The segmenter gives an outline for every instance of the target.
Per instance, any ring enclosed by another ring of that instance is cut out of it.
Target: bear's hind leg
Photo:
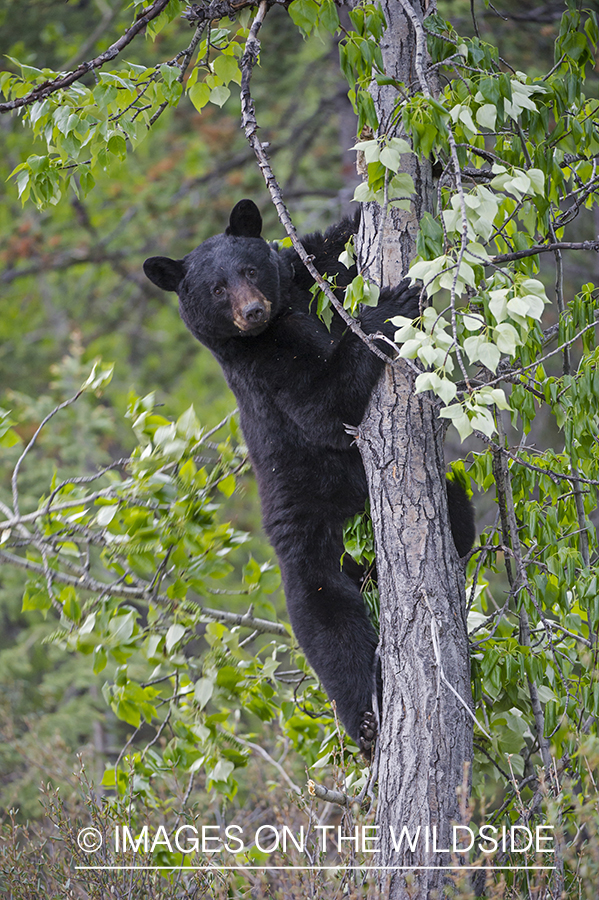
[[[295,545],[292,559],[280,558],[290,619],[297,639],[331,700],[335,700],[337,713],[349,734],[358,744],[367,758],[376,734],[376,720],[373,710],[373,695],[376,691],[375,654],[378,638],[369,618],[357,583],[350,575],[340,569],[341,546],[331,554],[320,554],[318,560],[311,555],[302,555]]]

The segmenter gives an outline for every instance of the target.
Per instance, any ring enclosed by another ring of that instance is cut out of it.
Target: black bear
[[[290,619],[297,639],[337,710],[346,729],[367,756],[377,729],[372,705],[376,636],[359,590],[364,574],[353,560],[343,555],[342,529],[346,520],[365,508],[367,485],[361,457],[345,426],[358,427],[384,364],[335,314],[329,331],[316,314],[310,289],[314,282],[293,249],[278,249],[261,238],[262,218],[254,202],[242,199],[233,209],[226,231],[207,240],[181,260],[153,256],[143,264],[148,279],[164,290],[178,292],[181,317],[191,333],[215,355],[238,402],[241,425],[259,486],[264,526],[280,561]],[[301,239],[318,272],[336,277],[338,287],[346,286],[357,273],[339,263],[339,257],[356,227],[356,220],[347,219],[325,231]],[[365,308],[358,319],[365,333],[384,332],[391,337],[395,329],[387,320],[393,315],[417,316],[419,290],[404,280],[398,287],[382,289],[378,306]],[[451,528],[458,553],[463,557],[473,544],[474,534],[472,510],[462,486],[448,481]]]

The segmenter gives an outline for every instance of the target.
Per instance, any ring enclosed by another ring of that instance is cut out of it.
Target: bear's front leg
[[[385,334],[387,338],[393,339],[398,328],[388,321],[392,317],[401,315],[407,318],[414,319],[420,315],[420,298],[421,288],[417,285],[410,285],[410,280],[406,278],[395,287],[387,287],[382,289],[377,306],[364,308],[360,316],[360,322],[364,330],[370,334],[380,331]]]

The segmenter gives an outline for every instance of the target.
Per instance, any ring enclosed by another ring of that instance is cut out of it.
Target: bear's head
[[[181,260],[175,260],[164,257],[152,257],[144,262],[144,272],[151,281],[163,290],[174,291],[178,294],[181,317],[193,335],[208,346],[226,338],[256,336],[264,330],[280,310],[281,284],[281,264],[278,253],[261,237],[262,219],[257,206],[249,199],[237,203],[231,213],[229,224],[225,232],[208,239]]]

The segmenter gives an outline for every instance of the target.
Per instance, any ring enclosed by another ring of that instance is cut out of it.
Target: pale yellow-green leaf
[[[400,154],[394,149],[388,146],[386,146],[381,150],[379,158],[381,163],[388,169],[394,172],[397,172],[401,164]]]
[[[201,678],[195,683],[194,692],[194,697],[200,709],[204,708],[212,696],[214,688],[214,683],[210,680],[206,678]]]
[[[165,646],[167,652],[170,652],[180,641],[185,634],[185,626],[179,623],[173,623],[169,628],[166,634]]]
[[[220,85],[213,88],[210,94],[210,102],[222,108],[222,107],[231,95],[230,89],[224,85]]]
[[[476,120],[479,125],[490,130],[494,130],[496,121],[497,113],[496,107],[492,104],[484,104],[476,111]]]
[[[463,315],[463,322],[464,326],[468,331],[475,332],[479,330],[483,327],[485,323],[483,319],[479,316],[468,314]]]

